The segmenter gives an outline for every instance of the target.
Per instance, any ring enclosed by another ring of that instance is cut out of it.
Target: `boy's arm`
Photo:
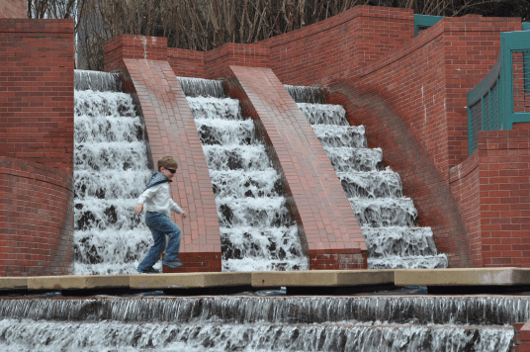
[[[170,198],[170,206],[171,210],[172,210],[181,215],[182,215],[183,218],[186,218],[187,215],[185,211],[182,210],[179,205]]]
[[[170,206],[171,210],[179,214],[183,212],[182,208],[175,202],[170,198],[169,200],[170,204]]]
[[[146,190],[142,193],[138,199],[137,204],[135,207],[134,211],[135,215],[136,215],[140,214],[143,210],[143,205],[147,199],[151,198],[155,192],[159,189],[159,185],[150,188]]]

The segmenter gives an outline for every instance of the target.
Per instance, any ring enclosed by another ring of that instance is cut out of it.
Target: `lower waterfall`
[[[513,350],[514,331],[511,323],[528,319],[530,311],[529,300],[525,297],[324,297],[275,297],[234,296],[230,297],[161,298],[122,298],[96,297],[87,300],[49,299],[0,299],[0,347],[10,351],[255,351],[393,352],[397,351],[508,352]]]

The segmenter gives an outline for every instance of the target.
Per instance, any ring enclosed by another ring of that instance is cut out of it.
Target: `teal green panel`
[[[523,54],[522,59],[523,69],[530,59],[528,55],[523,55],[530,50],[530,32],[521,31],[515,32],[505,32],[501,33],[501,52],[502,58],[501,69],[502,93],[502,112],[501,112],[504,122],[504,128],[509,130],[513,129],[513,123],[520,122],[530,122],[530,112],[525,111],[521,112],[515,112],[514,103],[514,73],[513,69],[514,65],[512,61],[513,53],[518,52]],[[527,79],[530,79],[527,72],[522,69],[524,83],[523,90],[527,87]],[[519,96],[522,94],[518,92]]]
[[[524,87],[525,93],[529,93],[530,91],[530,49],[522,52],[523,58],[523,67],[524,83]]]
[[[415,32],[414,35],[417,36],[419,32],[420,29],[424,29],[429,28],[433,26],[443,18],[443,16],[438,16],[418,15],[414,15],[414,28]]]

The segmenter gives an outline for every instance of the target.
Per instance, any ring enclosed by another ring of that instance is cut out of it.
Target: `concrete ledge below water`
[[[491,292],[492,288],[500,292],[511,292],[524,289],[530,290],[530,269],[510,268],[472,268],[468,269],[417,269],[371,270],[304,271],[290,272],[223,272],[111,275],[95,275],[89,276],[79,275],[28,277],[0,277],[0,292],[29,292],[64,291],[68,293],[91,294],[95,292],[114,293],[129,291],[144,291],[163,290],[167,292],[191,294],[206,292],[213,294],[220,294],[250,290],[256,291],[261,289],[287,287],[289,294],[345,294],[359,292],[369,292],[382,288],[395,288],[395,286],[427,286],[430,293],[455,293],[459,290],[464,293]]]
[[[448,269],[399,269],[395,270],[395,286],[428,286],[428,292],[433,294],[490,293],[506,293],[522,291],[530,291],[530,269],[518,268],[452,268]]]
[[[30,292],[47,291],[65,291],[69,293],[90,294],[97,292],[112,293],[115,289],[118,293],[126,290],[139,291],[162,290],[166,292],[185,293],[200,293],[204,292],[220,294],[247,290],[254,291],[266,288],[295,287],[312,291],[325,288],[356,287],[361,291],[365,288],[370,291],[377,286],[393,286],[394,276],[394,270],[344,270],[342,271],[310,271],[288,272],[234,272],[141,274],[119,275],[98,275],[88,276],[80,275],[16,278],[6,277],[0,278],[0,291],[26,291]]]
[[[129,288],[129,275],[68,275],[66,276],[50,276],[28,277],[27,288],[29,290],[64,290],[87,289],[110,288]]]
[[[183,273],[153,274],[129,275],[129,287],[132,289],[178,289],[201,288],[235,286],[250,286],[252,273],[248,272],[215,272],[211,273]]]
[[[341,287],[388,284],[394,284],[394,270],[323,270],[319,271],[281,272],[252,272],[252,287],[261,288],[289,286],[304,287]]]

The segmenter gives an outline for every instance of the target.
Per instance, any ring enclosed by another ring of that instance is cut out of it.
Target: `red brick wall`
[[[450,119],[447,130],[435,128],[436,124],[425,126],[413,125],[414,134],[422,134],[425,141],[431,141],[433,137],[443,140],[448,145],[440,149],[437,142],[429,145],[429,153],[443,172],[467,158],[467,113],[465,109],[467,91],[475,86],[489,70],[497,58],[500,40],[499,32],[521,29],[517,19],[497,18],[483,18],[479,16],[466,16],[461,18],[445,19],[433,29],[421,32],[421,36],[413,40],[413,13],[409,10],[359,6],[340,15],[301,30],[290,33],[261,42],[271,46],[271,67],[284,84],[313,85],[325,86],[335,90],[346,83],[361,91],[367,86],[378,86],[378,94],[389,103],[390,107],[404,115],[419,114],[423,117],[444,114]]]
[[[521,22],[519,18],[483,18],[477,15],[470,15],[459,18],[444,19],[440,25],[443,29],[443,33],[445,49],[445,64],[446,113],[448,137],[448,167],[451,168],[466,159],[468,155],[467,116],[467,92],[476,86],[490,70],[498,57],[500,46],[500,32],[521,30]]]
[[[52,20],[0,19],[0,276],[18,276],[64,274],[70,273],[73,259],[73,190],[72,186],[74,113],[74,41],[72,20]]]
[[[475,153],[459,165],[451,169],[449,183],[454,196],[454,201],[453,206],[457,206],[461,214],[465,227],[458,229],[458,233],[454,232],[447,235],[443,238],[443,242],[439,239],[447,248],[452,248],[449,259],[454,263],[463,263],[462,266],[482,267],[482,245],[489,240],[483,240],[481,236],[481,204],[479,177],[479,162],[478,153]],[[465,238],[465,242],[461,240]]]
[[[471,244],[470,253],[476,266],[493,267],[505,266],[510,267],[530,267],[530,130],[522,130],[483,132],[479,132],[479,145],[476,152],[462,163],[451,170],[450,181],[455,197],[466,220],[467,237]]]
[[[228,68],[230,65],[260,67],[269,67],[269,60],[270,52],[268,47],[257,44],[242,44],[228,43],[218,48],[206,53],[204,58],[205,64],[205,73],[207,79],[214,79],[223,78],[231,76],[231,73]]]
[[[493,266],[530,267],[530,130],[521,130],[509,131],[492,131],[479,133],[479,144],[478,149],[479,161],[480,207],[481,211],[480,218],[481,228],[483,267]]]
[[[167,38],[163,37],[153,37],[134,35],[122,35],[112,40],[105,43],[104,46],[104,63],[105,71],[110,72],[123,70],[123,58],[136,59],[161,60],[166,61],[168,57]]]
[[[221,271],[221,247],[219,225],[214,195],[206,161],[191,110],[180,85],[167,61],[136,59],[124,59],[124,66],[133,83],[139,99],[145,123],[153,160],[155,162],[165,155],[172,155],[179,164],[175,182],[171,185],[172,198],[189,214],[183,221],[180,215],[174,215],[173,220],[183,229],[179,257],[185,266],[180,269],[163,268],[170,272],[180,272]]]
[[[260,67],[270,67],[270,51],[268,46],[257,44],[247,44],[227,43],[220,47],[208,52],[202,52],[170,48],[168,50],[168,61],[175,72],[176,76],[200,78],[213,79],[228,78],[231,74],[228,68],[230,65]]]
[[[476,16],[467,16],[463,18],[445,19],[406,45],[394,54],[362,69],[359,78],[330,85],[331,101],[342,102],[347,106],[349,120],[354,124],[364,124],[367,128],[367,135],[370,146],[383,147],[385,163],[401,174],[405,194],[413,198],[419,213],[420,224],[433,228],[438,249],[448,254],[450,266],[478,266],[480,261],[478,234],[469,231],[476,227],[476,219],[471,211],[459,202],[466,198],[454,193],[449,184],[449,169],[466,159],[467,153],[467,128],[466,93],[480,81],[491,69],[498,54],[500,32],[520,28],[515,19],[483,18]]]
[[[206,77],[204,69],[204,58],[205,52],[195,51],[180,49],[172,48],[168,48],[168,55],[167,60],[172,68],[176,76],[181,77],[185,77],[204,78]]]
[[[276,168],[282,172],[290,201],[290,207],[299,225],[299,231],[303,246],[310,257],[310,269],[352,269],[367,268],[367,248],[358,222],[327,155],[308,121],[282,84],[270,69],[253,67],[229,66],[234,76],[229,82],[231,96],[240,100],[243,111],[253,118],[261,128],[269,149],[269,154]]]
[[[74,53],[73,20],[22,20],[0,19],[0,155],[23,159],[44,164],[48,166],[72,172],[73,152],[73,136],[74,126],[73,116],[74,98],[73,94],[74,78]]]
[[[404,9],[364,6],[357,6],[352,9],[331,18],[299,30],[266,40],[261,45],[270,45],[271,57],[271,67],[284,84],[301,85],[325,85],[351,77],[361,68],[380,57],[393,53],[403,45],[414,37],[414,26],[413,11]]]
[[[70,274],[73,260],[73,191],[71,175],[48,166],[24,160],[0,156],[0,276],[29,276]]]
[[[0,18],[27,18],[27,0],[2,0],[0,3]]]
[[[228,73],[226,67],[230,65],[261,67],[270,67],[284,84],[305,85],[319,85],[352,75],[355,71],[373,61],[396,50],[414,37],[414,26],[413,11],[400,9],[366,6],[358,6],[341,14],[299,30],[291,32],[254,44],[243,44],[229,43],[208,52],[203,52],[171,48],[168,49],[168,60],[177,76],[216,79],[226,77]]]

